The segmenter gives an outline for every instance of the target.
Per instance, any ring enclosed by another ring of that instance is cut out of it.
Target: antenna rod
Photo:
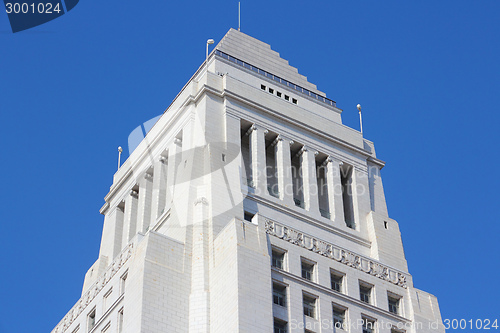
[[[241,2],[239,2],[238,5],[238,31],[240,31],[241,23]]]
[[[119,146],[118,149],[119,154],[118,159],[118,171],[120,167],[121,162],[120,164],[121,156],[121,154],[123,150],[121,146]]]

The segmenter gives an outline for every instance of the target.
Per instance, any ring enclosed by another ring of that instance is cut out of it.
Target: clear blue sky
[[[443,319],[500,319],[498,223],[500,114],[497,104],[500,87],[500,1],[369,1],[242,1],[242,31],[268,43],[340,107],[345,125],[358,129],[357,102],[363,106],[365,136],[376,143],[378,157],[388,162],[382,173],[390,216],[399,222],[411,274],[417,287],[438,296]],[[205,40],[213,38],[218,42],[230,27],[237,27],[237,1],[204,2],[162,1],[81,1],[70,13],[39,27],[12,35],[6,14],[0,13],[0,112],[1,130],[0,256],[0,332],[49,332],[79,298],[85,272],[97,258],[103,218],[98,212],[116,169],[117,145],[127,146],[128,133],[143,122],[162,113],[205,58]]]

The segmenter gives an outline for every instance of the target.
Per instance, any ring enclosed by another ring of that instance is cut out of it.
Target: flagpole
[[[357,108],[359,112],[360,124],[360,131],[362,135],[363,133],[362,117],[361,109],[361,105],[359,104],[358,103]]]

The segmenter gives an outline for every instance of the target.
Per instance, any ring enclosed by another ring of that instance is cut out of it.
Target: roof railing
[[[215,54],[229,61],[239,65],[279,83],[288,86],[288,87],[319,101],[335,107],[336,107],[336,102],[332,100],[322,96],[302,87],[292,83],[275,75],[243,61],[221,51],[216,48]]]

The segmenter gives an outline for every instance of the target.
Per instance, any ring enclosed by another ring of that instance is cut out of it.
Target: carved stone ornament
[[[265,225],[265,230],[267,234],[274,236],[311,251],[332,259],[353,268],[357,269],[366,273],[407,289],[407,276],[403,273],[388,267],[369,258],[359,255],[335,245],[316,238],[271,220],[266,220]]]
[[[66,331],[69,327],[106,285],[132,255],[133,244],[131,243],[126,247],[107,269],[80,299],[60,322],[52,332],[53,333],[61,333]]]

